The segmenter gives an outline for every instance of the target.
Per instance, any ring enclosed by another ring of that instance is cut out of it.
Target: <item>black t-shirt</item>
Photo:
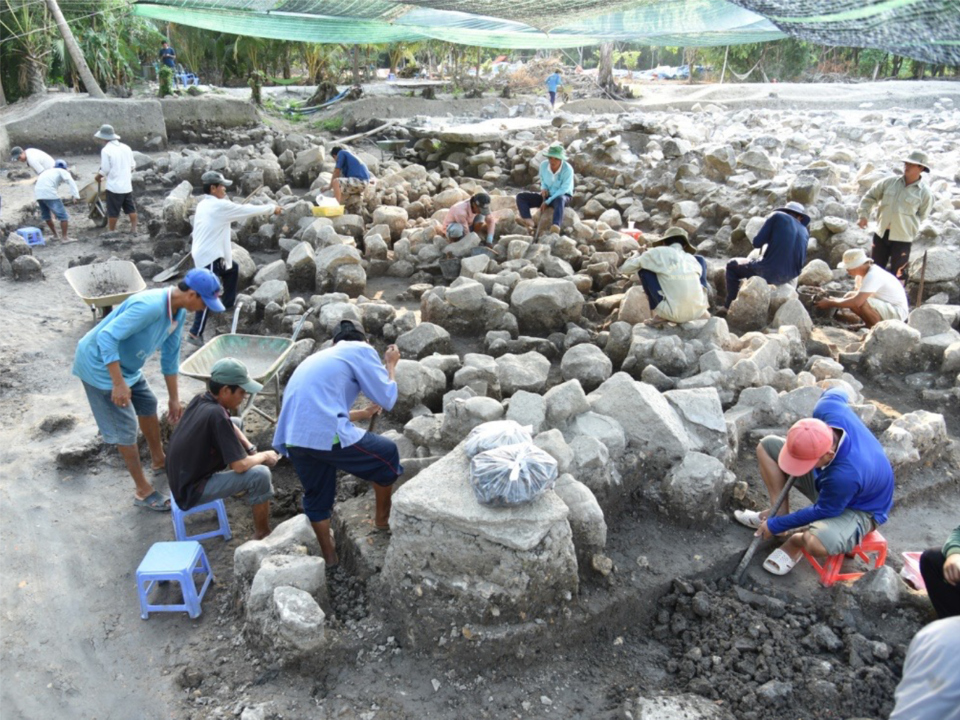
[[[171,491],[179,507],[186,510],[196,505],[210,476],[225,469],[232,463],[246,458],[247,454],[235,432],[235,427],[226,411],[210,393],[206,392],[194,398],[184,412],[171,437],[166,458],[166,469]]]

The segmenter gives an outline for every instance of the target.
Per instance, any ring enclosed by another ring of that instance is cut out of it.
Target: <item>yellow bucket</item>
[[[334,217],[344,215],[344,206],[340,205],[335,206],[313,207],[312,211],[314,217]]]

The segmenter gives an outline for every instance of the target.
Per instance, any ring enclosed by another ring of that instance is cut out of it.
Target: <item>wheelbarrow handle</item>
[[[240,312],[243,306],[243,302],[237,302],[231,327],[231,334],[236,334],[239,318]]]
[[[317,310],[317,308],[309,308],[301,317],[295,328],[291,338],[291,342],[295,343],[304,323],[309,316]]]

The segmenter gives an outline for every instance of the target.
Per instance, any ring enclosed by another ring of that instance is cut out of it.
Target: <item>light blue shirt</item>
[[[546,83],[548,91],[552,92],[556,92],[558,87],[561,83],[561,77],[558,73],[554,73],[547,77]]]
[[[550,194],[545,202],[550,203],[557,197],[563,195],[572,195],[574,190],[574,173],[572,168],[567,161],[561,161],[561,167],[558,173],[554,174],[550,169],[549,160],[546,160],[541,163],[539,172],[541,185],[541,190],[545,190]]]
[[[187,310],[181,309],[172,316],[170,302],[172,289],[155,289],[141,292],[129,297],[83,337],[77,346],[72,373],[91,386],[104,390],[112,390],[113,384],[106,365],[119,360],[122,376],[129,387],[141,379],[143,366],[151,355],[159,349],[161,353],[161,370],[164,375],[176,375],[179,371],[179,360],[182,330]]]
[[[324,450],[331,450],[337,438],[342,447],[348,447],[358,442],[366,432],[355,427],[349,419],[349,412],[361,390],[366,397],[386,410],[392,409],[396,402],[398,393],[396,382],[390,379],[387,371],[376,352],[368,343],[357,341],[341,341],[331,347],[311,356],[297,367],[287,384],[273,442],[274,449],[287,456],[287,446]]]

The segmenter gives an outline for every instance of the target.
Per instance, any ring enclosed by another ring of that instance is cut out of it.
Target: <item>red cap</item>
[[[799,421],[792,426],[787,435],[785,444],[779,455],[778,462],[779,467],[788,475],[799,476],[806,474],[814,468],[821,457],[832,449],[834,440],[834,433],[827,424],[820,420],[812,418],[807,418]]]

